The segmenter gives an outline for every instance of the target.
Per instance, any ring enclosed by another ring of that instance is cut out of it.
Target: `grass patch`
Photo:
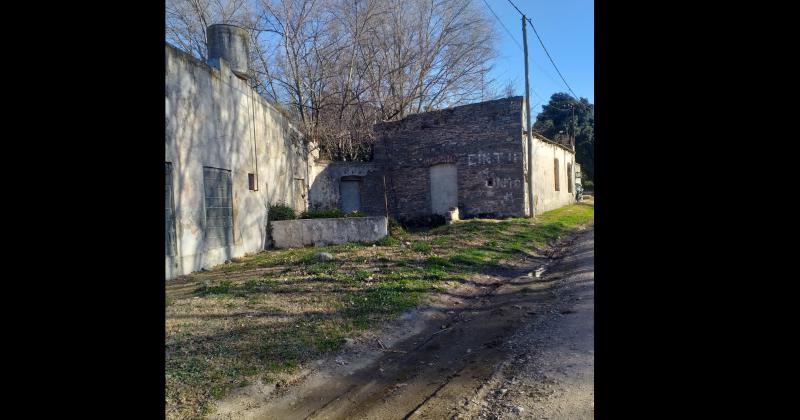
[[[388,235],[375,242],[375,245],[380,246],[395,246],[399,245],[400,241],[400,240],[393,236],[388,236]]]
[[[365,281],[368,279],[372,278],[372,272],[365,270],[357,270],[354,274],[354,279],[358,281]]]
[[[267,291],[272,289],[278,286],[279,282],[275,279],[261,278],[256,278],[248,280],[245,284],[243,288],[247,291],[251,292],[262,291]]]
[[[232,282],[227,280],[223,280],[216,284],[205,284],[199,288],[198,288],[197,292],[200,296],[215,295],[223,295],[230,294]]]
[[[450,262],[455,265],[481,266],[489,262],[489,253],[475,248],[468,248],[454,255],[450,258]]]
[[[437,256],[433,256],[426,259],[425,262],[426,266],[433,268],[439,268],[439,269],[443,268],[452,267],[453,265],[450,260]]]
[[[432,246],[428,243],[424,242],[417,241],[417,242],[412,243],[411,248],[413,251],[426,253],[431,251],[432,250]]]
[[[166,418],[196,418],[210,414],[214,401],[234,389],[256,381],[275,382],[283,374],[301,368],[305,363],[341,348],[347,337],[416,306],[426,294],[441,288],[449,281],[461,281],[510,259],[546,246],[548,242],[593,219],[593,206],[579,203],[543,214],[533,222],[529,219],[510,219],[501,221],[473,220],[403,234],[402,240],[411,242],[411,247],[401,247],[399,238],[388,236],[373,244],[346,244],[323,247],[268,251],[245,257],[207,271],[183,277],[166,285]],[[327,252],[336,256],[336,261],[319,261],[312,257],[318,252]]]
[[[317,262],[307,267],[307,272],[311,274],[316,276],[325,275],[330,275],[335,273],[338,266],[333,262]]]
[[[398,314],[417,305],[424,292],[432,290],[434,286],[433,282],[420,279],[406,279],[380,283],[374,287],[358,292],[349,294],[349,298],[346,312],[356,328],[363,329],[368,327],[375,321],[387,318]]]

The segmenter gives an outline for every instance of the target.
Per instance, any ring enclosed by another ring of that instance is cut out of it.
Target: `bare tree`
[[[373,141],[372,125],[378,121],[395,120],[410,114],[496,97],[495,81],[487,79],[494,53],[495,30],[484,10],[470,0],[255,0],[249,5],[243,0],[167,0],[167,32],[169,42],[205,60],[205,26],[214,23],[236,23],[251,30],[251,66],[254,72],[254,86],[258,92],[287,112],[300,127],[308,140],[313,140],[331,158],[338,160],[357,160],[370,158]]]
[[[505,95],[505,97],[512,97],[515,95],[514,90],[513,84],[510,80],[505,86],[503,90]]]

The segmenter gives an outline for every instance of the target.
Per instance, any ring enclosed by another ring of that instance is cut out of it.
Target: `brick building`
[[[372,215],[380,215],[386,212],[404,222],[435,214],[443,214],[453,207],[458,207],[461,217],[521,217],[529,215],[528,199],[526,134],[524,130],[524,102],[522,97],[512,97],[412,115],[398,121],[375,124],[376,143],[373,162],[365,164],[339,163],[325,163],[324,169],[318,169],[316,177],[310,193],[312,207],[338,206],[346,210],[358,209]],[[574,202],[575,166],[573,150],[534,134],[534,190],[537,214]]]

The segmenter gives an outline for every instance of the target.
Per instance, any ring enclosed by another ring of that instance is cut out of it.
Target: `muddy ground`
[[[431,297],[419,308],[386,325],[383,329],[350,342],[340,354],[319,361],[287,381],[267,385],[258,383],[242,389],[218,403],[214,419],[357,419],[458,418],[593,418],[593,229],[587,228],[565,239],[540,258],[530,257],[509,267],[476,277],[472,281]]]
[[[485,386],[489,389],[484,398],[475,403],[480,406],[478,418],[504,419],[509,418],[553,419],[586,419],[594,417],[594,254],[593,230],[579,236],[566,255],[551,272],[551,278],[556,279],[557,285],[554,291],[556,298],[549,317],[538,323],[532,323],[521,328],[510,339],[507,346],[510,357],[500,372]]]

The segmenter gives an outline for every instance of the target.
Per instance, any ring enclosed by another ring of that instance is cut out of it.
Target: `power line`
[[[485,0],[483,0],[487,7],[510,37],[522,52],[523,48],[510,31],[503,23],[498,16],[489,5]],[[547,76],[547,78],[557,86],[559,86],[559,84],[544,68],[531,58],[530,57],[530,61],[540,70]]]
[[[487,2],[483,0],[484,3],[500,24],[521,51],[523,50],[523,48],[510,31],[503,23]],[[548,75],[535,61],[531,60],[537,67],[541,69],[544,74],[546,74],[552,81],[552,76]],[[531,88],[531,90],[534,94],[536,96],[544,101],[544,100],[536,91]]]
[[[509,36],[520,49],[521,50],[523,49],[519,42],[517,41],[507,27],[506,27],[486,1],[487,0],[483,0],[484,3],[500,24],[503,28],[507,32]]]
[[[548,58],[562,80],[569,90],[573,95],[573,98],[577,100],[577,95],[571,88],[568,84],[553,60],[545,46],[534,26],[530,18],[527,18],[527,20],[533,29],[536,36],[544,50]]]
[[[577,100],[577,96],[568,84],[553,60],[544,44],[535,27],[533,24],[531,19],[526,17],[526,19],[533,29],[535,34],[546,54],[551,63],[557,72],[561,79],[572,94],[573,98]],[[507,0],[521,15],[526,16],[511,0]]]
[[[514,3],[509,0],[509,3],[522,15],[526,15],[522,12],[521,12],[519,8],[517,8],[517,7]]]

